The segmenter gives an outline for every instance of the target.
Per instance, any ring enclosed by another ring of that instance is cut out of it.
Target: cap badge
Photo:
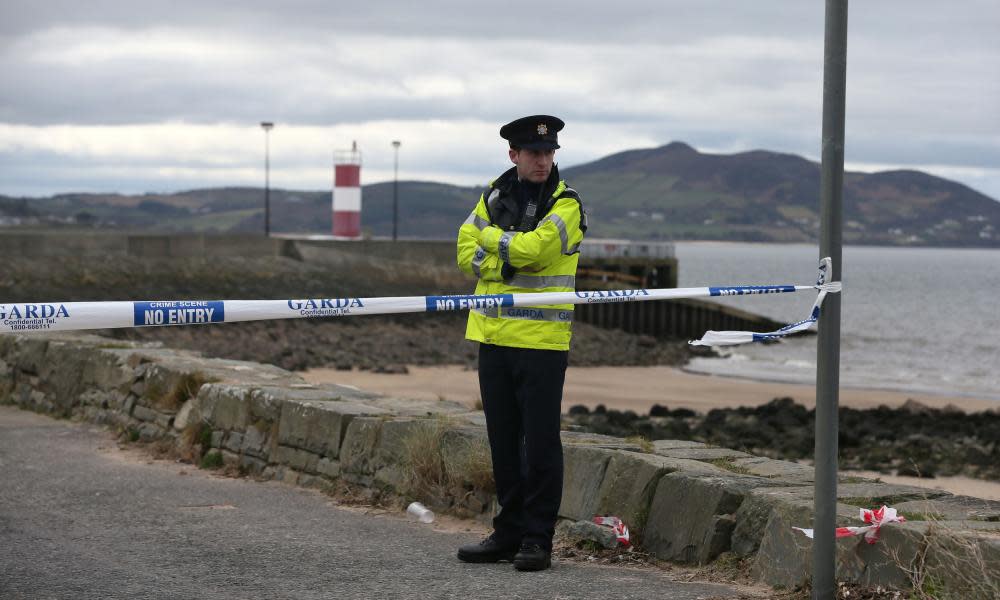
[[[537,126],[537,131],[538,135],[546,135],[548,132],[548,128],[546,124],[542,123]]]

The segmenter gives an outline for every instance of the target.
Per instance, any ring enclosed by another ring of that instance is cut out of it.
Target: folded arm
[[[459,268],[464,272],[486,281],[502,281],[502,275],[503,264],[496,252],[489,252],[481,246],[479,240],[481,231],[489,227],[489,222],[484,203],[482,197],[476,207],[459,229],[457,248],[457,260]]]
[[[533,267],[541,268],[557,259],[560,255],[576,253],[583,238],[581,226],[582,211],[579,202],[574,198],[561,198],[533,231],[527,232],[506,232],[495,226],[488,226],[478,231],[477,241],[479,247],[484,248],[488,256],[496,254],[501,262],[507,262],[516,268]]]

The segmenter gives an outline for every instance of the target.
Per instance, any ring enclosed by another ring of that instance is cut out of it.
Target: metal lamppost
[[[812,586],[813,600],[831,600],[836,597],[836,543],[835,539],[838,459],[841,294],[831,294],[823,304],[818,323],[815,429],[815,468],[813,568]],[[843,188],[844,165],[848,0],[826,0],[825,21],[822,142],[820,257],[831,257],[834,263],[826,281],[841,281],[843,270],[842,256]]]
[[[398,205],[398,158],[399,148],[401,144],[400,140],[395,140],[391,142],[394,149],[394,176],[393,199],[393,223],[392,236],[393,242],[397,240]]]
[[[269,132],[274,126],[274,122],[261,122],[260,125],[263,129],[265,133],[265,215],[264,219],[265,235],[269,237],[270,231],[269,223],[270,221],[269,183]]]

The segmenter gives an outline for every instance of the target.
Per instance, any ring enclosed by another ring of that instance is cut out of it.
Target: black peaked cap
[[[510,145],[531,150],[544,150],[561,148],[558,143],[557,134],[564,126],[564,122],[557,117],[546,115],[534,115],[517,119],[501,127],[500,136],[509,141]]]

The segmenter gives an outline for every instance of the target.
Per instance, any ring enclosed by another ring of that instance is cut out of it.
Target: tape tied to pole
[[[703,346],[721,346],[745,344],[745,343],[770,341],[809,329],[812,325],[818,321],[822,304],[828,293],[839,293],[842,289],[842,282],[828,282],[827,278],[832,271],[832,260],[827,257],[820,260],[818,281],[814,288],[819,292],[808,317],[802,320],[785,326],[775,331],[764,333],[759,333],[739,331],[707,331],[700,340],[691,341],[690,345]]]
[[[648,289],[465,295],[357,298],[353,297],[279,300],[183,300],[84,302],[52,302],[0,304],[0,333],[20,333],[40,331],[68,331],[223,323],[278,319],[334,317],[462,310],[474,309],[489,312],[508,307],[537,307],[541,306],[622,303],[690,298],[779,294],[818,289],[818,295],[809,318],[768,333],[708,331],[702,339],[690,342],[695,345],[728,345],[775,339],[808,329],[817,318],[825,294],[841,292],[840,282],[827,283],[824,278],[831,262],[828,258],[821,261],[819,282],[815,285],[743,285],[719,287]]]

